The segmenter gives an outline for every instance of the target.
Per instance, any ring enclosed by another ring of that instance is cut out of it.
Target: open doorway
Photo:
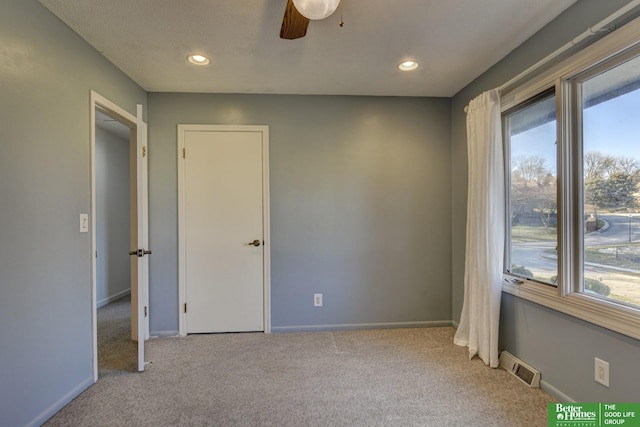
[[[135,213],[130,208],[135,205],[135,200],[131,200],[132,191],[131,168],[135,174],[135,149],[132,160],[131,128],[116,118],[111,117],[96,106],[95,119],[95,163],[96,233],[96,291],[98,370],[99,377],[125,371],[136,372],[137,348],[132,333],[131,298],[131,258],[128,252],[136,244],[132,240],[132,228],[135,228]]]
[[[144,341],[149,338],[148,295],[148,260],[151,253],[148,246],[147,134],[147,127],[143,119],[143,107],[138,103],[135,116],[92,90],[91,95],[91,183],[92,291],[93,363],[94,381],[98,380],[99,373],[117,371],[144,371]],[[105,364],[99,370],[99,360]]]

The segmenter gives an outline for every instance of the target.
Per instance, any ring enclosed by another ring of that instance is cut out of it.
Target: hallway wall
[[[97,235],[96,248],[97,252],[96,273],[96,295],[98,307],[105,305],[131,291],[131,257],[127,254],[130,249],[130,146],[129,142],[112,133],[96,127],[96,231]]]

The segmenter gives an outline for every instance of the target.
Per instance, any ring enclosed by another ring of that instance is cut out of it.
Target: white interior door
[[[139,371],[144,371],[144,342],[149,336],[148,297],[148,285],[149,271],[148,256],[151,252],[148,248],[148,203],[147,148],[147,126],[143,119],[143,110],[142,105],[137,105],[137,112],[135,116],[92,90],[91,95],[91,210],[92,296],[93,362],[94,381],[98,380],[97,319],[96,293],[96,198],[95,153],[95,110],[99,109],[120,122],[131,128],[131,173],[132,181],[130,189],[131,221],[131,245],[134,253],[131,264],[131,318],[131,329],[132,339],[138,342],[138,355],[137,366]]]
[[[131,300],[135,307],[134,324],[132,330],[136,331],[137,338],[138,354],[137,366],[139,371],[144,371],[144,342],[149,336],[148,298],[149,258],[150,252],[148,239],[148,209],[147,134],[147,125],[143,120],[143,112],[142,105],[138,104],[136,120],[137,128],[136,144],[137,152],[136,202],[137,206],[137,246],[138,250],[136,268],[137,272],[136,301]]]
[[[184,282],[184,292],[186,333],[265,331],[265,244],[264,196],[266,189],[263,171],[265,156],[264,149],[265,129],[237,131],[222,127],[210,127],[203,129],[184,130],[181,135],[182,154],[181,211],[181,272]]]

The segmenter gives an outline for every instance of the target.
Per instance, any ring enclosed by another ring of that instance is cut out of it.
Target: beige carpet
[[[98,366],[99,378],[111,375],[118,375],[129,372],[136,372],[137,354],[137,344],[131,340],[131,299],[128,295],[97,310]]]
[[[48,422],[46,426],[511,426],[547,426],[547,404],[554,400],[539,389],[530,389],[503,370],[489,369],[478,358],[469,362],[466,349],[452,345],[454,328],[440,328],[301,333],[293,334],[238,334],[194,335],[184,338],[155,339],[147,342],[147,360],[152,362],[144,373],[106,376],[64,408]]]

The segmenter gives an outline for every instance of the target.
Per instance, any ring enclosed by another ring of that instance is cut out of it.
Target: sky
[[[640,161],[640,89],[639,89],[590,107],[584,111],[584,136],[585,152],[596,151],[615,156],[623,156],[632,157]],[[556,125],[555,120],[512,137],[511,152],[512,159],[522,155],[539,155],[545,158],[550,169],[555,171],[556,157]]]

